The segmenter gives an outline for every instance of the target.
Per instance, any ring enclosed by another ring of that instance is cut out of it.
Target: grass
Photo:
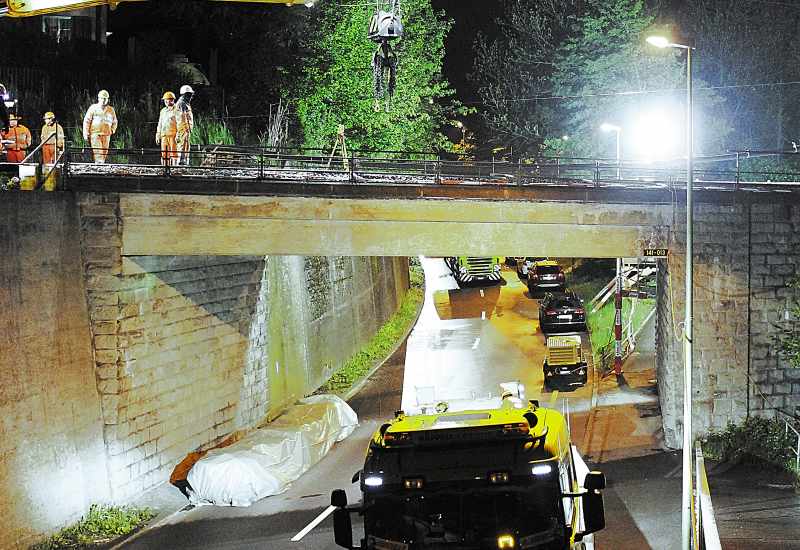
[[[570,289],[587,302],[593,298],[615,275],[615,260],[601,259],[584,259],[568,274],[567,278]]]
[[[604,306],[592,314],[591,307],[587,305],[587,324],[592,336],[592,346],[595,357],[599,357],[605,347],[609,346],[614,340],[614,321],[615,311],[614,302],[611,298]],[[642,299],[636,300],[628,298],[623,298],[622,310],[623,330],[628,321],[631,309],[637,301],[631,322],[631,328],[634,333],[640,328],[650,313],[655,307],[655,299]],[[622,333],[624,338],[627,333]]]
[[[88,513],[76,523],[63,529],[49,538],[30,547],[30,550],[87,549],[104,547],[113,540],[131,533],[153,518],[156,514],[151,510],[146,508],[142,509],[127,507],[92,505]]]
[[[796,470],[794,454],[792,450],[797,443],[796,437],[791,431],[787,434],[781,420],[752,417],[738,425],[731,423],[724,430],[710,433],[702,442],[703,453],[705,457],[714,460],[735,463],[744,463],[763,470],[772,469],[780,469],[792,475],[795,487],[800,487],[800,471]]]
[[[411,258],[409,271],[411,286],[404,298],[399,309],[379,330],[371,340],[339,369],[330,378],[315,394],[328,393],[341,394],[345,392],[359,380],[370,372],[375,365],[386,358],[405,335],[416,319],[419,307],[424,297],[423,285],[424,281],[424,275],[417,259]]]

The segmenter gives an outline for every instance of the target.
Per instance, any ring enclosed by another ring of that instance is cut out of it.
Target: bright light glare
[[[381,477],[377,476],[368,476],[370,477],[366,477],[364,481],[365,485],[372,487],[377,487],[382,485],[383,481]]]
[[[669,47],[670,43],[668,39],[662,36],[650,36],[645,40],[650,44],[659,48],[664,48]]]
[[[649,161],[668,159],[675,157],[678,153],[677,149],[680,139],[680,133],[674,122],[674,117],[668,117],[665,112],[656,111],[649,113],[645,113],[638,119],[633,127],[631,143],[635,145],[635,156],[639,159]]]
[[[515,540],[513,535],[499,535],[497,541],[498,549],[510,549],[515,548]]]
[[[534,465],[532,469],[532,474],[541,476],[549,474],[553,468],[547,464]]]
[[[609,123],[603,123],[600,127],[601,130],[605,132],[618,131],[622,130],[621,129],[620,127]]]

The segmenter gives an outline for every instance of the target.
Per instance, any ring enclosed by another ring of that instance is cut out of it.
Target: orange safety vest
[[[18,124],[16,127],[10,127],[6,132],[2,133],[3,139],[15,142],[11,144],[4,144],[4,147],[9,150],[16,151],[27,149],[30,145],[32,140],[30,132],[27,127]]]
[[[118,121],[114,109],[110,105],[102,106],[98,103],[91,105],[87,111],[83,123],[83,132],[87,137],[91,134],[110,136],[116,132]]]

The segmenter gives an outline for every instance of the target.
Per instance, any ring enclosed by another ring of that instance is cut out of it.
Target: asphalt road
[[[264,499],[246,508],[200,507],[179,511],[122,544],[120,548],[213,549],[334,549],[331,519],[326,519],[297,543],[289,540],[328,507],[331,489],[346,488],[350,502],[359,501],[358,485],[351,483],[352,474],[361,467],[367,442],[376,428],[397,409],[414,410],[430,402],[447,400],[458,408],[499,401],[500,383],[518,381],[524,385],[526,398],[538,398],[544,406],[570,409],[574,443],[595,465],[609,459],[652,454],[657,448],[658,417],[643,424],[636,403],[656,401],[647,364],[626,374],[629,380],[591,378],[587,386],[564,392],[544,392],[541,367],[546,341],[538,326],[538,301],[531,298],[513,270],[504,270],[505,283],[492,287],[459,289],[441,259],[424,259],[428,295],[418,323],[405,345],[368,382],[351,403],[361,419],[358,429],[282,494]],[[672,456],[666,454],[658,468],[646,461],[602,464],[608,468],[607,517],[609,528],[598,534],[596,548],[658,548],[659,536],[672,530],[668,512],[676,512],[681,498],[666,498],[671,486],[680,486],[680,473],[675,477]],[[612,415],[596,413],[598,402],[631,417],[628,423],[612,421]],[[664,498],[653,500],[655,486],[645,484],[649,474],[664,481],[656,488]],[[354,515],[354,538],[358,540],[359,526]],[[637,498],[641,505],[630,509]]]

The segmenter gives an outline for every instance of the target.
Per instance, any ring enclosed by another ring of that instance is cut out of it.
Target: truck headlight
[[[365,478],[364,483],[366,486],[373,487],[380,487],[383,483],[382,477],[378,476],[369,476]]]
[[[552,467],[548,464],[540,464],[532,467],[532,475],[543,476],[548,475],[552,471]]]
[[[512,549],[516,547],[516,542],[513,536],[514,535],[507,534],[503,535],[499,535],[497,539],[497,545],[498,549]]]

